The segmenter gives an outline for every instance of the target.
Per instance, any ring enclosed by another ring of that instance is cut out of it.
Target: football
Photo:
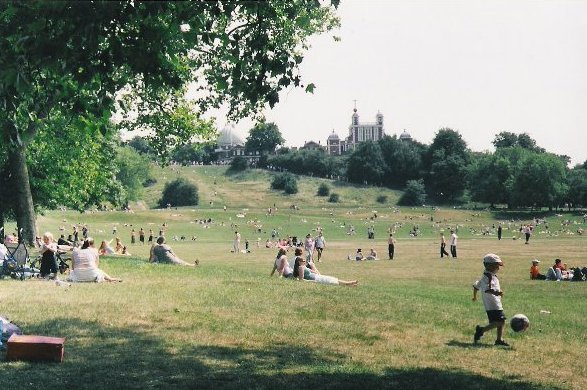
[[[514,332],[522,332],[526,330],[529,326],[530,324],[528,317],[523,314],[517,314],[512,317],[512,318],[510,322],[511,327]]]

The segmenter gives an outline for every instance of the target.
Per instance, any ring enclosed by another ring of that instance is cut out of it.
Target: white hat
[[[484,264],[498,264],[503,267],[503,263],[499,256],[495,254],[489,253],[484,256],[483,261]]]
[[[539,264],[541,262],[537,259],[535,259],[531,261],[533,262],[531,263],[535,264]]]

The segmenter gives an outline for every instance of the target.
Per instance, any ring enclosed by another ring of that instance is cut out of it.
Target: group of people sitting
[[[98,250],[100,255],[131,255],[128,251],[126,246],[124,245],[119,237],[115,237],[115,244],[114,248],[110,247],[113,240],[107,241],[103,240]]]
[[[35,271],[41,278],[57,280],[58,273],[64,273],[66,269],[71,268],[66,281],[73,282],[121,282],[121,279],[112,277],[99,268],[100,255],[117,254],[125,254],[124,247],[119,238],[116,238],[116,250],[110,247],[110,242],[103,241],[99,249],[95,249],[93,237],[88,237],[74,244],[61,237],[57,242],[51,232],[46,232],[35,241],[40,255],[40,267]],[[199,260],[189,263],[179,258],[165,242],[165,238],[161,236],[151,248],[149,262],[164,263],[191,266],[199,265]],[[71,253],[71,267],[62,260],[60,256],[66,253]],[[4,259],[8,255],[4,245],[0,243],[0,259]],[[7,237],[4,242],[11,243],[13,238]]]
[[[361,248],[358,248],[356,253],[355,254],[354,259],[355,261],[374,260],[378,260],[377,253],[372,247],[367,255],[368,256],[364,256]],[[347,258],[348,260],[352,260],[353,259],[351,255],[349,254]]]
[[[61,245],[56,242],[53,236],[50,232],[46,232],[41,239],[39,250],[41,256],[40,275],[43,278],[56,279],[59,268],[57,257],[57,253],[62,252],[71,251],[72,264],[67,280],[73,282],[121,282],[122,280],[111,276],[99,269],[99,252],[94,246],[94,238],[88,237],[82,241],[81,246]]]
[[[310,281],[323,284],[356,287],[358,284],[358,280],[353,280],[349,281],[336,278],[337,277],[323,275],[318,271],[312,258],[312,253],[308,253],[304,257],[304,248],[295,246],[294,257],[289,260],[287,256],[288,247],[280,246],[276,256],[270,276],[273,276],[276,272],[279,277],[295,279],[301,281]]]
[[[587,267],[568,267],[567,264],[562,262],[562,260],[557,258],[552,266],[548,268],[546,274],[540,273],[539,267],[540,261],[536,259],[532,260],[532,265],[530,269],[530,276],[532,280],[539,280],[560,281],[564,280],[569,281],[583,281],[587,280]]]

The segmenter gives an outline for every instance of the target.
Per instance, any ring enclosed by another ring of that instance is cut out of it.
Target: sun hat
[[[498,264],[503,267],[503,263],[501,259],[498,255],[490,253],[484,256],[483,261],[484,264]]]
[[[538,264],[541,262],[537,259],[533,259],[532,262],[534,264]]]

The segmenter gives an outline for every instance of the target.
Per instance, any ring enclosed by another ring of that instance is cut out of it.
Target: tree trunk
[[[9,149],[8,158],[8,162],[11,173],[10,190],[14,192],[15,203],[14,210],[18,230],[22,229],[22,234],[19,234],[27,244],[33,245],[35,237],[37,236],[36,219],[29,179],[28,169],[26,162],[26,151],[24,146],[14,146]]]

